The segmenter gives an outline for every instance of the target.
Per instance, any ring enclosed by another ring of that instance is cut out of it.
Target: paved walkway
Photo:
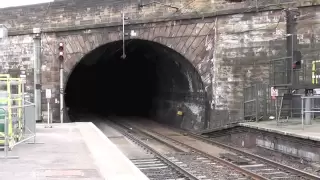
[[[40,180],[45,179],[96,180],[100,180],[104,179],[111,180],[142,180],[147,179],[116,147],[106,136],[91,123],[75,123],[73,124],[54,124],[52,129],[47,129],[42,125],[37,125],[37,142],[44,144],[22,144],[17,146],[10,152],[9,156],[19,156],[19,159],[0,159],[0,180]],[[0,152],[1,157],[4,152]]]
[[[320,119],[316,119],[312,121],[312,125],[304,125],[304,129],[302,126],[301,119],[289,119],[289,121],[281,124],[277,125],[277,122],[275,120],[271,121],[251,122],[245,123],[240,123],[241,127],[242,126],[263,130],[273,132],[290,136],[319,141],[320,141]]]

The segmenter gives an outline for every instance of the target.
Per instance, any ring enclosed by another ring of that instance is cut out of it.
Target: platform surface
[[[99,129],[91,123],[73,123],[71,124],[54,124],[52,129],[47,129],[42,125],[37,125],[37,142],[40,144],[22,144],[15,147],[9,154],[11,156],[19,156],[19,159],[0,159],[0,180],[46,180],[50,179],[91,180],[147,180],[148,178],[128,159],[121,152]],[[3,156],[3,151],[0,151],[0,156]]]
[[[318,119],[312,120],[312,124],[310,125],[306,125],[302,126],[301,119],[289,119],[288,122],[276,124],[278,123],[274,120],[266,121],[254,122],[240,123],[240,126],[248,127],[258,129],[281,134],[295,137],[313,140],[318,141],[320,141],[320,119]]]
[[[99,121],[94,123],[103,131],[110,141],[114,143],[127,158],[132,159],[141,159],[154,158],[154,156],[152,154],[148,153],[145,152],[147,151],[142,151],[141,147],[138,146],[116,130],[111,127],[107,124],[98,120]]]

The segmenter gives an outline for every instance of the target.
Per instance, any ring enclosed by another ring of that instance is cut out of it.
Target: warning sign
[[[271,96],[274,97],[278,96],[278,89],[276,89],[273,87],[271,87]]]

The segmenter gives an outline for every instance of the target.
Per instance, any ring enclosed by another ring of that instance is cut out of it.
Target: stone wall
[[[11,74],[12,77],[19,77],[21,73],[24,73],[21,71],[24,71],[27,77],[26,91],[29,92],[33,92],[33,40],[32,36],[26,35],[23,36],[18,36],[10,37],[9,39],[1,40],[0,43],[0,72],[3,73],[8,74],[6,73]]]
[[[279,7],[303,6],[307,6],[319,4],[319,1],[309,0],[259,0],[257,1],[249,0],[239,3],[233,3],[223,0],[158,0],[159,3],[149,3],[155,1],[149,0],[145,0],[141,1],[146,5],[139,10],[137,1],[121,0],[117,1],[109,0],[94,0],[90,1],[82,0],[67,0],[35,5],[16,7],[1,9],[0,14],[0,23],[8,26],[11,33],[30,33],[33,27],[40,27],[45,31],[67,30],[81,28],[108,26],[112,26],[121,24],[121,13],[123,10],[131,23],[135,23],[159,21],[177,19],[185,19],[197,17],[204,17],[218,15],[233,14],[261,10],[279,9]]]
[[[215,44],[214,69],[214,101],[216,110],[228,110],[228,121],[240,121],[243,117],[242,113],[243,103],[243,88],[255,82],[269,82],[269,60],[276,57],[282,57],[286,51],[284,13],[281,11],[266,11],[268,12],[240,14],[221,17],[217,19],[217,35]]]
[[[127,30],[134,30],[137,34],[137,38],[152,40],[168,46],[185,56],[195,66],[204,82],[211,108],[210,113],[211,127],[219,126],[227,123],[241,121],[242,117],[243,87],[255,81],[268,81],[269,73],[269,60],[276,57],[283,57],[285,53],[285,17],[284,12],[278,10],[279,6],[274,6],[274,1],[258,1],[257,5],[254,0],[231,4],[221,0],[161,1],[166,4],[179,7],[181,11],[175,12],[175,9],[156,4],[151,5],[138,10],[136,3],[132,4],[128,1],[107,1],[100,0],[90,1],[79,0],[75,1],[64,1],[30,6],[0,9],[0,22],[8,26],[10,37],[8,42],[14,47],[15,51],[20,52],[9,57],[18,64],[17,69],[25,65],[29,73],[28,80],[32,85],[32,38],[30,34],[32,27],[41,27],[44,32],[42,36],[42,65],[42,75],[43,89],[52,88],[57,98],[59,87],[58,64],[55,59],[57,55],[57,44],[61,41],[66,42],[67,53],[66,70],[66,78],[76,63],[89,51],[103,44],[120,39],[121,31],[121,16],[120,11],[125,11],[131,25],[127,26]],[[318,26],[319,16],[319,6],[301,7],[302,16],[299,21],[299,41],[305,58],[312,59],[319,58],[315,50],[319,47]],[[281,6],[309,6],[320,2],[307,0],[293,1],[283,0]],[[7,64],[9,56],[4,54],[13,52],[6,44],[0,58],[2,64]],[[264,12],[247,12],[256,10],[256,5]],[[7,72],[3,66],[1,72]],[[43,21],[39,21],[39,17],[43,17]]]
[[[92,50],[100,46],[113,41],[121,40],[122,37],[118,27],[114,28],[109,27],[89,30],[49,33],[43,33],[41,37],[42,51],[42,63],[41,67],[42,73],[42,87],[43,93],[46,88],[52,89],[53,96],[52,103],[54,118],[58,120],[59,116],[59,64],[57,60],[58,53],[57,49],[59,42],[65,43],[66,60],[64,61],[65,73],[65,83],[67,83],[68,77],[75,66],[83,56]],[[212,47],[207,43],[205,43],[206,40],[212,42],[212,31],[214,23],[210,21],[203,21],[201,20],[199,24],[195,21],[189,22],[184,21],[178,22],[173,21],[160,23],[153,23],[141,25],[134,25],[127,27],[128,31],[133,30],[137,35],[131,38],[143,39],[157,42],[173,49],[186,57],[199,74],[208,92],[206,97],[212,97],[209,86],[211,85],[210,72],[210,62],[207,57],[212,55]],[[6,48],[2,51],[6,54],[11,52],[13,48],[15,53],[14,57],[17,61],[17,69],[19,70],[22,65],[20,62],[25,57],[20,55],[25,53],[24,47],[25,45],[20,42],[27,41],[29,49],[28,54],[30,58],[26,60],[29,65],[26,69],[31,70],[33,69],[32,59],[33,43],[32,35],[20,35],[18,36],[11,36],[7,39]],[[200,124],[204,125],[203,105],[200,104],[201,111],[194,111],[199,102],[194,104],[190,103],[185,107],[185,111],[189,116],[196,117],[196,120],[192,119],[189,121],[195,124]],[[32,84],[33,80],[32,70],[27,76],[27,82]],[[44,98],[42,108],[44,117],[46,117],[46,101]],[[171,113],[176,114],[177,108],[171,109]],[[199,89],[198,87],[203,85],[194,84],[195,89]],[[4,57],[3,62],[8,61]],[[30,85],[31,92],[33,88]],[[6,73],[5,70],[0,72]],[[197,77],[189,77],[193,79]]]

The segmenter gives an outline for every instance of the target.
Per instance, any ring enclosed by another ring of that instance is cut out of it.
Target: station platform
[[[9,157],[18,156],[18,159],[0,159],[0,180],[42,180],[46,179],[95,180],[145,180],[149,179],[124,155],[93,123],[71,123],[69,124],[52,124],[53,128],[47,128],[42,124],[37,124],[37,134],[36,143],[32,145],[33,139],[27,143],[21,144],[15,147],[9,153]],[[0,156],[3,156],[4,152],[0,150]]]
[[[302,126],[301,119],[296,118],[298,119],[290,119],[286,122],[280,123],[277,126],[277,122],[274,120],[267,121],[253,122],[239,123],[240,126],[252,128],[266,131],[280,134],[299,138],[307,139],[315,141],[320,141],[320,119],[316,119],[312,120],[312,124],[310,125],[306,125]]]

